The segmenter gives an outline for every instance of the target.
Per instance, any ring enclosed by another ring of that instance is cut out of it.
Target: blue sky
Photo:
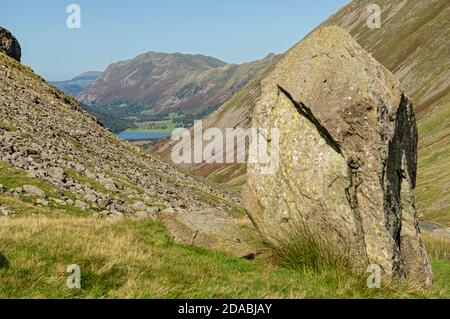
[[[126,1],[108,0],[15,0],[3,2],[0,6],[0,25],[10,30],[20,41],[22,48],[22,61],[49,80],[63,80],[71,78],[87,70],[103,70],[112,62],[132,58],[141,53],[151,51],[168,52],[199,53],[212,56],[230,63],[241,63],[261,58],[270,52],[281,53],[288,49],[329,16],[350,0],[230,0],[223,1],[213,0],[132,0]],[[69,15],[66,11],[67,6],[74,3],[81,7],[81,29],[68,29],[65,21]]]

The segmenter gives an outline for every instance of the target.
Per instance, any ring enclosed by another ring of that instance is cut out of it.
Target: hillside
[[[128,126],[154,118],[159,115],[173,112],[187,114],[192,117],[200,118],[208,114],[216,109],[233,94],[244,86],[272,62],[275,56],[271,55],[261,60],[240,65],[228,64],[214,58],[201,55],[192,55],[176,53],[172,54],[149,52],[133,59],[112,64],[107,68],[103,75],[86,90],[78,94],[77,98],[87,106],[88,111],[100,117],[107,127],[111,127],[111,123],[119,119],[129,119]]]
[[[162,219],[176,239],[208,248],[229,251],[238,255],[252,254],[251,250],[243,239],[255,233],[248,218],[244,215],[238,198],[233,194],[179,170],[162,161],[156,156],[145,152],[121,140],[82,110],[77,102],[48,84],[28,68],[0,53],[0,71],[3,75],[0,82],[0,199],[5,215],[14,215],[29,209],[36,212],[46,211],[50,214],[77,214],[115,220],[128,219]],[[240,238],[243,243],[237,243],[235,238]],[[245,231],[241,225],[250,225]]]
[[[62,91],[68,95],[75,96],[88,88],[88,86],[96,80],[101,76],[102,72],[96,71],[86,71],[70,80],[57,82],[51,82],[51,84]]]
[[[350,3],[326,21],[322,25],[337,25],[346,29],[353,35],[360,45],[368,51],[400,80],[402,86],[411,98],[417,114],[419,130],[419,145],[418,178],[416,192],[418,208],[422,218],[440,223],[446,226],[450,226],[450,170],[448,158],[450,154],[450,98],[448,92],[450,77],[450,61],[448,49],[450,26],[447,19],[450,9],[450,4],[446,0],[432,1],[375,1],[369,3],[378,3],[383,10],[381,29],[370,30],[365,23],[368,15],[366,9],[367,1],[357,1]],[[204,129],[211,127],[225,128],[230,127],[248,127],[251,122],[253,108],[259,97],[258,89],[261,76],[229,100],[218,110],[204,119]],[[215,181],[227,184],[236,190],[245,183],[245,165],[213,165],[199,164],[188,167],[198,173]],[[167,142],[157,147],[158,151],[166,156],[170,153],[171,143]]]
[[[433,288],[418,289],[405,283],[394,287],[388,283],[380,289],[366,289],[366,277],[330,267],[320,270],[281,264],[267,247],[260,247],[262,255],[244,254],[251,239],[261,246],[252,226],[242,213],[239,201],[233,194],[173,167],[152,154],[144,152],[119,139],[81,109],[77,102],[51,86],[27,67],[0,52],[0,174],[0,298],[313,298],[449,297],[448,243],[427,239],[428,248],[433,261],[435,280]],[[67,266],[77,264],[81,271],[81,289],[69,289],[66,284],[68,279]]]

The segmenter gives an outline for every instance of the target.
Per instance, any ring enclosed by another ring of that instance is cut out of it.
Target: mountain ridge
[[[368,2],[361,0],[355,0],[340,10],[320,26],[338,25],[350,32],[360,44],[395,75],[412,101],[416,111],[419,131],[418,179],[416,193],[419,210],[423,217],[450,226],[450,188],[446,186],[450,181],[450,163],[447,158],[450,154],[450,47],[450,25],[447,20],[450,13],[450,2],[443,0],[433,1],[405,0],[379,0],[370,2],[381,7],[381,28],[372,30],[366,27],[367,12],[365,6]]]
[[[96,80],[100,77],[103,72],[99,71],[87,71],[80,74],[69,80],[63,81],[54,81],[49,83],[53,85],[68,95],[75,96],[81,92],[87,89],[89,85],[90,85]]]
[[[145,121],[145,115],[175,112],[185,113],[195,118],[201,118],[216,109],[231,96],[249,82],[253,76],[259,74],[276,59],[276,55],[270,54],[259,60],[242,64],[229,64],[214,58],[202,55],[194,55],[177,53],[173,54],[156,52],[150,52],[141,54],[130,60],[119,61],[108,66],[104,73],[85,90],[75,96],[94,113],[99,112],[108,108],[110,116],[121,119],[130,118],[132,122]],[[110,121],[106,118],[105,125],[110,128]]]

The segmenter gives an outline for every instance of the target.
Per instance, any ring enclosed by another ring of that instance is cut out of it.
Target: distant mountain
[[[94,80],[94,82],[97,78],[101,76],[103,72],[97,71],[88,71],[79,75],[73,79],[72,80],[72,81],[79,80],[87,80],[85,81]]]
[[[96,80],[101,76],[102,72],[96,71],[88,71],[83,73],[68,81],[52,82],[50,83],[65,93],[69,95],[74,96],[78,94],[87,88],[90,84]]]
[[[246,85],[251,79],[266,69],[276,59],[276,55],[271,54],[261,60],[239,65],[235,64],[228,64],[212,57],[177,53],[173,54],[150,52],[138,56],[134,59],[111,64],[101,76],[88,88],[77,95],[78,100],[87,105],[87,110],[100,118],[107,127],[111,127],[115,120],[131,119],[138,122],[148,120],[148,115],[167,114],[171,112],[181,112],[196,118],[200,118],[214,111],[236,92]]]

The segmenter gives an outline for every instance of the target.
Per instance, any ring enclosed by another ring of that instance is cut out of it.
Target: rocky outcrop
[[[7,30],[1,27],[0,28],[0,51],[4,51],[7,55],[20,62],[21,58],[21,48],[19,43],[15,37]]]
[[[432,273],[418,225],[413,192],[416,180],[417,131],[411,102],[402,92],[393,75],[357,44],[347,32],[337,27],[327,27],[315,31],[285,54],[268,75],[261,82],[261,94],[254,110],[253,127],[280,130],[279,147],[266,135],[270,152],[279,151],[279,169],[272,174],[264,174],[260,165],[252,164],[248,165],[248,183],[244,190],[244,198],[251,218],[266,239],[282,238],[290,228],[305,225],[319,237],[325,237],[349,254],[355,269],[362,270],[369,264],[379,264],[387,277],[397,279],[406,277],[422,284],[431,284]]]
[[[449,57],[450,27],[448,20],[450,13],[450,1],[446,0],[425,1],[421,0],[378,0],[372,3],[379,5],[383,13],[381,28],[368,31],[366,20],[371,13],[367,11],[369,2],[365,0],[354,0],[324,22],[324,26],[337,25],[347,30],[356,40],[365,49],[394,74],[413,103],[415,110],[419,129],[418,164],[418,177],[416,190],[417,208],[423,221],[443,222],[446,227],[450,227],[447,217],[450,211],[450,162],[445,154],[450,154],[450,95],[450,61]]]

